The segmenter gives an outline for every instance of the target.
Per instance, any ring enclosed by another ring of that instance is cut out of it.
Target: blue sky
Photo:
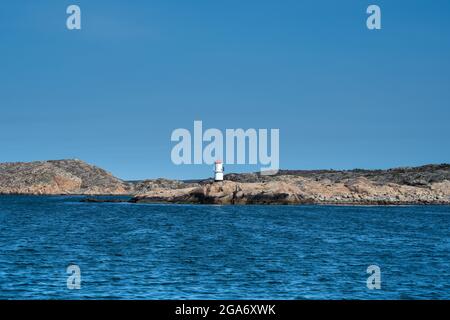
[[[212,167],[204,165],[176,166],[170,160],[172,130],[179,128],[192,129],[194,120],[202,120],[205,128],[280,128],[280,166],[285,169],[348,168],[381,168],[450,162],[450,1],[390,1],[278,1],[274,0],[184,1],[179,0],[143,1],[81,1],[19,0],[0,3],[0,162],[71,158],[79,158],[104,168],[124,179],[157,178],[197,178],[211,175]],[[369,31],[365,25],[368,4],[378,4],[382,10],[382,31]],[[71,4],[80,5],[82,12],[82,31],[66,30],[66,7]],[[226,169],[236,172],[256,171],[259,167],[234,165]]]

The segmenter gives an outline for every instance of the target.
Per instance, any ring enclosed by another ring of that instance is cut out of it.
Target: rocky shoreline
[[[343,171],[333,170],[293,170],[281,171],[275,176],[265,176],[255,173],[226,175],[224,182],[214,182],[210,179],[189,182],[164,179],[155,179],[139,181],[125,181],[115,177],[107,171],[79,160],[53,160],[27,163],[0,163],[0,194],[43,195],[86,195],[85,202],[171,203],[236,205],[263,204],[309,204],[354,205],[385,205],[450,204],[450,164],[428,165],[419,167],[399,168],[384,170],[363,170],[359,169]],[[127,195],[129,198],[101,198],[100,195],[117,196]]]
[[[384,185],[376,185],[363,178],[347,183],[340,183],[330,184],[298,178],[291,179],[283,177],[278,181],[263,183],[240,183],[229,181],[210,183],[197,187],[192,187],[180,189],[156,189],[146,193],[134,196],[131,202],[137,203],[177,203],[235,205],[258,204],[275,204],[279,205],[290,204],[325,204],[348,205],[400,205],[423,204],[450,204],[450,182],[436,184],[429,188],[396,185],[392,184]]]

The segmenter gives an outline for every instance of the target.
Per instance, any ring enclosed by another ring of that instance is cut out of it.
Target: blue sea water
[[[79,197],[48,197],[0,196],[0,299],[351,299],[450,299],[450,206],[361,207],[355,206],[221,206],[161,205],[114,203],[81,203]],[[366,285],[368,265],[378,265],[381,270],[381,290],[369,290]],[[73,264],[79,265],[81,272],[81,289],[68,290],[66,268]]]

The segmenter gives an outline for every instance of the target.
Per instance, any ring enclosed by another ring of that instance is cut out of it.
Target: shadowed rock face
[[[133,189],[138,193],[143,193],[148,192],[152,190],[160,188],[167,189],[180,189],[199,186],[199,183],[186,183],[182,181],[159,178],[160,179],[151,179],[147,180],[139,181],[132,183]]]
[[[301,197],[299,187],[281,182],[274,182],[266,184],[256,183],[239,183],[228,181],[209,183],[196,187],[192,187],[181,189],[170,190],[166,189],[156,189],[148,193],[136,196],[132,200],[132,202],[160,202],[183,203],[218,204],[287,204],[302,203],[306,202]]]
[[[48,195],[61,194],[86,194],[90,195],[105,194],[131,194],[131,186],[102,169],[78,160],[54,160],[52,161],[43,161],[24,163],[0,163],[0,194],[28,194],[39,195],[44,194]]]

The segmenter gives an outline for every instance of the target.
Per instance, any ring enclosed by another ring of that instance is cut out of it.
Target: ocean
[[[245,206],[173,205],[116,203],[82,203],[78,197],[0,196],[0,299],[450,299],[450,206]],[[380,289],[369,289],[367,268],[372,265],[380,267]],[[69,266],[79,267],[79,289],[71,288],[73,274],[67,271]]]

